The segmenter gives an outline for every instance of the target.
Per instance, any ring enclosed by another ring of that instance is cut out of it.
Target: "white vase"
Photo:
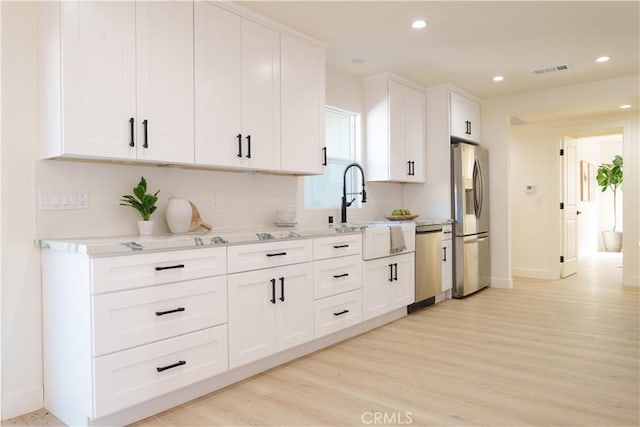
[[[185,233],[188,231],[192,218],[192,207],[188,200],[176,197],[170,197],[168,200],[165,212],[165,217],[169,228],[172,233]]]
[[[139,235],[151,235],[153,231],[154,221],[148,220],[150,221],[139,221],[137,222],[138,226]]]

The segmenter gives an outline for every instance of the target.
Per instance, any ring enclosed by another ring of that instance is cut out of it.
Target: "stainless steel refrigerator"
[[[452,172],[452,206],[454,218],[454,251],[453,298],[463,298],[489,285],[491,273],[490,263],[489,194],[489,152],[479,146],[452,139],[451,150]]]

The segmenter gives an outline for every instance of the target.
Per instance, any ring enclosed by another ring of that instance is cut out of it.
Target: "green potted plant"
[[[150,221],[150,217],[157,208],[156,204],[158,200],[159,189],[153,194],[147,193],[147,183],[143,175],[137,186],[133,188],[133,194],[123,195],[120,200],[120,205],[132,207],[139,212],[143,220],[138,222],[139,233],[142,235],[147,235],[152,233],[153,225],[153,221]]]
[[[617,223],[617,191],[622,190],[623,176],[623,159],[620,155],[616,155],[611,163],[602,163],[598,168],[596,179],[603,192],[609,189],[613,192],[613,228],[609,231],[603,231],[603,238],[605,250],[612,252],[619,252],[622,248],[622,232],[616,231]]]

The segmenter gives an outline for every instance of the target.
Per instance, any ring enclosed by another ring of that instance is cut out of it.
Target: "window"
[[[327,164],[324,175],[304,177],[304,194],[305,208],[340,208],[342,193],[342,183],[344,170],[347,165],[358,160],[359,156],[359,115],[354,113],[332,107],[325,107],[325,143],[327,150]],[[358,179],[359,174],[352,173],[353,167],[349,173],[347,184],[347,192],[353,192],[353,188],[358,188],[359,182],[355,182],[354,178]]]

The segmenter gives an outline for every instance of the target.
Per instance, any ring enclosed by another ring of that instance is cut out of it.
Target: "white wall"
[[[492,165],[490,181],[492,190],[491,204],[492,220],[492,275],[510,280],[512,272],[512,257],[511,244],[517,244],[511,223],[515,217],[511,212],[515,207],[509,190],[501,192],[496,189],[507,187],[512,180],[516,169],[511,166],[513,148],[511,144],[510,116],[555,109],[569,109],[591,102],[614,102],[619,99],[640,94],[638,75],[535,92],[516,94],[484,100],[482,104],[482,139],[492,152]],[[615,129],[623,129],[625,169],[625,202],[624,206],[625,240],[623,283],[632,286],[640,286],[640,252],[638,246],[640,230],[640,219],[638,215],[640,204],[640,177],[639,120],[636,113],[622,113],[609,116],[579,119],[546,125],[555,131],[558,141],[564,135]],[[560,251],[560,232],[555,234],[557,242],[547,249],[554,252],[551,261],[559,259]],[[559,213],[554,219],[543,215],[538,219],[542,223],[556,222],[555,230],[559,230]],[[553,272],[553,265],[531,267]],[[555,200],[560,201],[559,187]]]
[[[598,206],[599,206],[600,192],[595,180],[595,175],[590,176],[590,187],[589,191],[594,190],[593,196],[589,195],[592,200],[582,200],[578,197],[577,209],[581,212],[577,220],[578,248],[578,260],[581,261],[586,259],[598,252],[599,229],[598,224],[600,212]],[[590,137],[586,138],[577,138],[576,155],[577,162],[576,169],[580,174],[580,166],[582,161],[594,166],[594,171],[597,171],[597,167],[600,163],[600,149],[601,137]],[[580,181],[576,180],[578,186],[576,194],[580,195]],[[621,141],[621,134],[619,138]]]
[[[33,246],[34,238],[52,238],[129,235],[136,234],[137,213],[130,208],[119,206],[120,196],[131,191],[141,175],[145,175],[151,190],[160,189],[159,209],[152,217],[157,223],[157,232],[168,231],[164,216],[164,207],[169,196],[175,195],[187,198],[197,205],[203,218],[217,229],[260,227],[273,227],[273,215],[277,209],[296,203],[301,225],[326,224],[328,214],[338,217],[337,211],[303,211],[300,177],[112,164],[38,160],[38,111],[36,39],[36,4],[27,2],[2,2],[2,150],[1,155],[2,213],[1,232],[2,298],[2,417],[10,418],[42,407],[42,333],[40,263],[40,252]],[[362,113],[363,97],[361,80],[328,68],[327,73],[327,104]],[[400,184],[371,183],[367,188],[371,202],[360,209],[350,208],[349,218],[355,220],[374,220],[403,202]],[[88,189],[90,196],[90,208],[86,210],[62,211],[38,211],[38,190]]]

